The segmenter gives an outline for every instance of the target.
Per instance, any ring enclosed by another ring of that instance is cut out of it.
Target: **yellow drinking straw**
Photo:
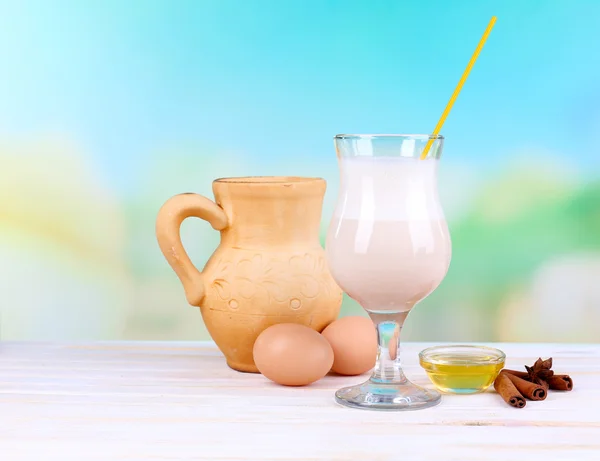
[[[468,76],[496,21],[496,17],[494,15],[490,21],[478,45],[469,62],[444,111],[424,149],[420,158],[421,160],[425,159],[434,141],[442,127],[450,111]]]

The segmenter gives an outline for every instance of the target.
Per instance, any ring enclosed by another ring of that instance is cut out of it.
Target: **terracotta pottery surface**
[[[191,193],[177,195],[171,198],[161,207],[156,220],[156,234],[161,251],[181,281],[189,304],[199,307],[209,333],[226,358],[228,365],[234,369],[247,372],[258,372],[252,357],[253,346],[257,336],[265,329],[274,324],[291,322],[305,325],[319,332],[338,317],[343,294],[330,274],[323,249],[319,241],[319,229],[326,183],[322,178],[284,177],[242,177],[217,179],[212,183],[216,203],[201,195]],[[190,261],[182,245],[179,232],[182,221],[189,217],[197,217],[208,221],[213,228],[221,232],[221,241],[201,272]]]

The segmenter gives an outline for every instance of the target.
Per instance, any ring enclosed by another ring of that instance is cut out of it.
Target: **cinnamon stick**
[[[499,374],[494,382],[494,387],[496,391],[508,404],[516,408],[521,408],[525,407],[526,403],[525,399],[519,392],[511,380],[506,373],[499,373]]]
[[[571,391],[573,387],[573,382],[569,375],[554,375],[548,379],[548,384],[550,389],[555,390],[567,391]]]
[[[529,378],[529,374],[527,372],[523,372],[514,370],[506,369],[502,369],[501,372],[506,373],[511,375],[516,376],[522,379],[526,380]]]
[[[506,372],[506,374],[516,388],[522,395],[530,400],[538,401],[546,399],[547,394],[547,388],[544,386],[536,383],[530,382],[522,378],[512,374]]]

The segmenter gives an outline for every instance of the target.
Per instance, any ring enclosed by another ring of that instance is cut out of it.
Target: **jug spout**
[[[217,202],[229,216],[230,226],[222,232],[223,244],[245,249],[295,245],[319,245],[319,231],[323,200],[326,188],[326,180],[319,178],[289,177],[244,177],[240,178],[223,178],[215,180],[213,184],[213,191]]]

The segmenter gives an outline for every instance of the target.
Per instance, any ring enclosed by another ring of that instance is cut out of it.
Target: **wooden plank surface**
[[[495,344],[508,354],[507,368],[520,368],[540,357],[554,357],[554,370],[572,375],[575,390],[567,393],[551,392],[544,402],[529,402],[521,411],[507,406],[493,390],[475,396],[444,395],[440,406],[420,411],[395,413],[354,410],[339,406],[332,399],[336,388],[363,381],[367,376],[344,378],[331,375],[306,388],[287,388],[273,384],[260,375],[238,373],[227,367],[219,351],[209,343],[135,342],[62,344],[0,342],[0,461],[210,460],[215,461],[257,460],[349,461],[428,460],[468,461],[520,459],[529,460],[600,460],[600,345]],[[429,344],[405,344],[402,356],[408,377],[421,385],[431,385],[417,361],[417,353]]]

